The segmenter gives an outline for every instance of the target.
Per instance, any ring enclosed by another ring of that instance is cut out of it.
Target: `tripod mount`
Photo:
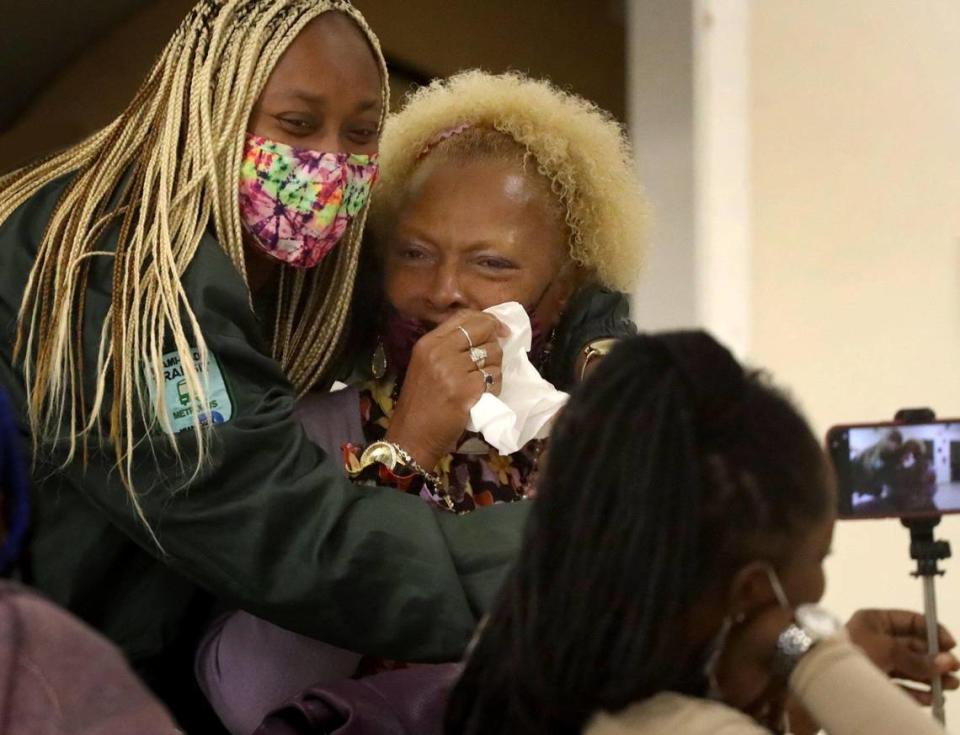
[[[945,570],[939,569],[939,562],[951,556],[951,549],[948,541],[934,539],[934,528],[941,522],[941,515],[914,518],[902,518],[901,522],[910,532],[910,558],[916,561],[917,567],[911,575],[922,579],[924,591],[924,611],[926,623],[928,644],[928,653],[932,656],[939,654],[938,622],[935,583],[936,577],[945,575]],[[935,413],[929,408],[902,409],[895,414],[895,421],[901,424],[929,423],[935,420]],[[932,704],[933,714],[941,724],[945,723],[944,701],[941,678],[937,677],[931,682]]]

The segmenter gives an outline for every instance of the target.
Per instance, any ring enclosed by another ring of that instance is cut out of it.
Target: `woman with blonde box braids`
[[[353,650],[406,660],[457,658],[516,552],[525,504],[493,508],[460,519],[389,488],[354,488],[336,462],[309,441],[293,415],[294,402],[309,389],[328,385],[349,306],[381,127],[387,108],[387,75],[378,42],[358,12],[345,0],[204,0],[184,19],[128,108],[102,131],[70,149],[0,179],[0,380],[10,393],[34,450],[34,515],[24,579],[116,641],[189,732],[215,732],[189,671],[198,636],[216,598],[287,628]],[[456,338],[465,330],[475,345],[493,344],[502,327],[492,316],[467,311],[449,326]],[[474,402],[489,387],[479,372],[465,389]],[[428,474],[409,455],[409,472]]]

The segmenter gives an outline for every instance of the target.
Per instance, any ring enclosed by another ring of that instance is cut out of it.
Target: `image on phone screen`
[[[841,518],[917,517],[960,512],[960,421],[950,420],[919,424],[894,425],[890,424],[850,425],[834,427],[828,434],[828,449],[836,469],[839,483],[839,514]]]

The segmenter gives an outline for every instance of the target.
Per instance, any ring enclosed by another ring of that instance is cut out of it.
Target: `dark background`
[[[194,0],[0,0],[0,159],[1,172],[82,139],[111,120],[129,100],[170,34],[191,6]],[[624,0],[595,0],[586,3],[573,0],[354,0],[380,38],[393,73],[394,106],[411,85],[473,66],[495,71],[516,69],[538,76],[548,76],[557,83],[598,103],[623,121],[625,113],[625,51]]]

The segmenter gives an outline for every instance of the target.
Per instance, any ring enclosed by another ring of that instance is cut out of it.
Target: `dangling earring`
[[[723,696],[717,676],[716,671],[730,632],[734,626],[743,623],[746,618],[745,613],[739,613],[734,616],[727,615],[724,619],[718,632],[711,645],[711,650],[704,666],[703,671],[708,683],[708,698],[717,701],[723,701]]]
[[[553,327],[550,332],[545,343],[541,359],[540,361],[542,369],[546,369],[546,367],[550,362],[553,352],[556,333],[556,327]]]
[[[711,650],[704,666],[703,671],[708,683],[707,698],[717,701],[722,701],[723,697],[716,674],[716,670],[728,637],[733,625],[733,619],[728,615],[723,621],[720,628],[711,645]]]
[[[388,367],[388,361],[382,337],[378,337],[377,344],[373,353],[371,361],[371,372],[375,380],[381,380],[386,374]]]

